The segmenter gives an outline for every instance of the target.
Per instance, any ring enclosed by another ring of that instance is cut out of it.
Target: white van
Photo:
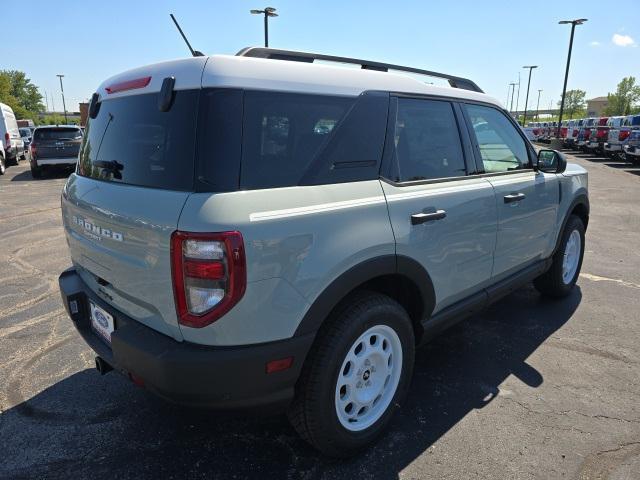
[[[17,165],[19,160],[25,158],[24,143],[20,134],[17,122],[12,108],[5,104],[0,103],[0,141],[2,141],[6,157],[5,158],[7,166],[12,163]]]

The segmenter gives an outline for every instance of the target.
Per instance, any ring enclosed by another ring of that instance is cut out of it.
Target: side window
[[[284,187],[298,184],[302,176],[330,136],[334,127],[341,120],[355,100],[355,98],[287,93],[251,91],[245,93],[242,145],[241,187],[251,189]]]
[[[479,148],[485,172],[489,173],[500,172],[529,168],[530,164],[526,143],[515,127],[502,112],[494,108],[477,105],[467,104],[464,106],[471,122]]]
[[[466,175],[466,168],[458,129],[452,106],[449,102],[443,101],[399,98],[397,102],[397,111],[394,135],[395,155],[393,179],[400,182],[462,176]]]

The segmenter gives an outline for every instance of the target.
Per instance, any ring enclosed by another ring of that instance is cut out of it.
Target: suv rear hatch
[[[32,153],[35,159],[41,160],[63,158],[77,158],[82,140],[82,134],[80,129],[76,127],[40,127],[35,131],[32,146]]]
[[[97,115],[89,120],[80,152],[76,173],[70,177],[63,191],[62,208],[64,226],[73,262],[80,275],[90,288],[115,309],[156,330],[181,340],[174,301],[170,255],[171,234],[176,230],[181,210],[193,187],[196,126],[199,89],[174,91],[172,105],[168,111],[159,111],[157,92],[106,97],[98,104]]]

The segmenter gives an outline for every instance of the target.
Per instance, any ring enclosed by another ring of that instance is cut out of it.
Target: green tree
[[[636,79],[632,76],[624,77],[618,85],[615,93],[608,93],[608,105],[605,110],[605,114],[610,115],[629,115],[640,105],[636,105],[640,102],[640,86],[635,84]]]
[[[566,114],[563,118],[571,119],[575,116],[580,116],[586,109],[586,92],[582,90],[576,89],[572,90],[566,91],[565,98],[565,102],[564,109]],[[561,106],[561,101],[559,101],[557,106]]]
[[[36,113],[44,110],[44,106],[42,102],[42,96],[39,92],[37,87],[27,78],[25,73],[17,70],[0,70],[0,102],[6,103],[11,107],[18,118],[30,118],[34,117]]]

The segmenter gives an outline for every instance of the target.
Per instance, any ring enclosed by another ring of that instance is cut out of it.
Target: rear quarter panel
[[[202,193],[190,195],[179,221],[179,230],[195,232],[238,230],[242,233],[246,250],[248,281],[246,293],[240,302],[226,315],[208,327],[197,329],[181,326],[184,339],[191,342],[215,345],[233,345],[266,342],[291,337],[311,304],[326,287],[341,274],[362,261],[375,257],[395,253],[395,245],[382,188],[378,180],[351,183],[258,190],[218,194]]]

